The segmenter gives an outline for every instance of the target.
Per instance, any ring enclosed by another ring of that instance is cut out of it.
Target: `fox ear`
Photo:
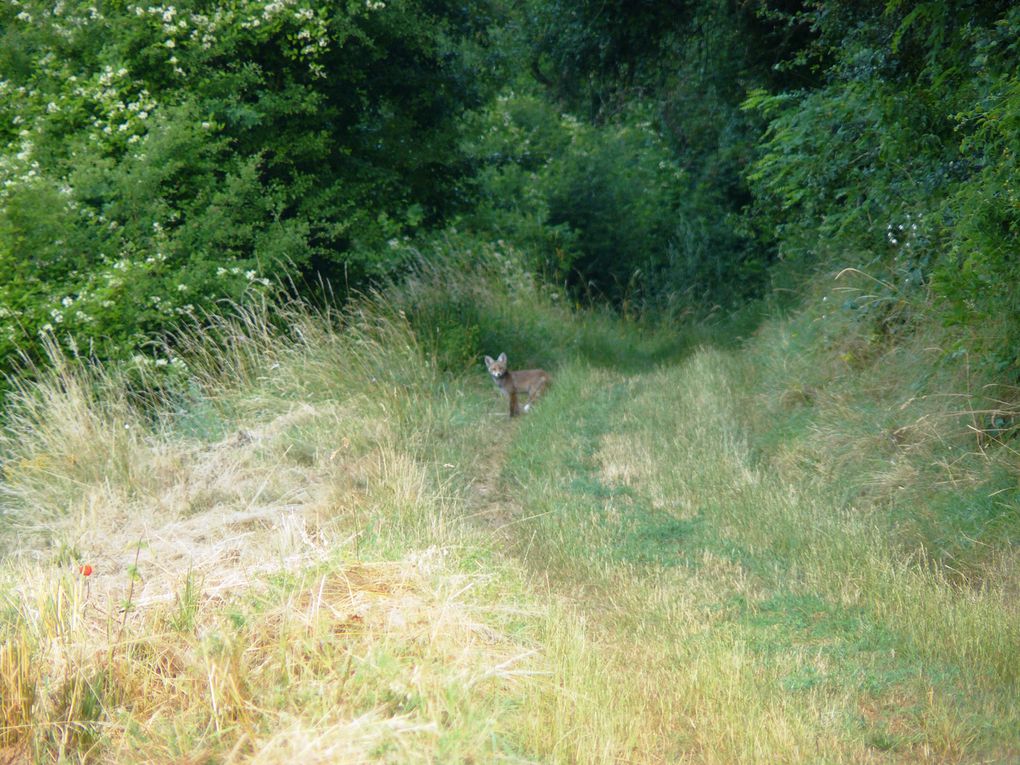
[[[499,356],[497,360],[498,363],[507,363],[507,357],[505,352],[504,352],[499,355]]]
[[[491,357],[486,355],[484,358],[484,361],[487,367],[488,368],[492,368],[491,367],[495,362]]]

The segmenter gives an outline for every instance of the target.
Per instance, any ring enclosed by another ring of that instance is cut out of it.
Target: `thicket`
[[[910,325],[911,315],[903,309],[919,295],[947,322],[968,324],[995,323],[981,348],[946,349],[952,352],[977,351],[1015,378],[1020,344],[1017,279],[1020,260],[1020,198],[1017,185],[1020,114],[1020,9],[1009,2],[955,2],[869,4],[829,3],[799,15],[811,27],[815,40],[798,54],[825,75],[819,85],[776,94],[753,92],[744,104],[769,120],[748,178],[756,198],[748,213],[764,236],[772,238],[781,257],[799,264],[838,263],[865,269],[877,286],[869,300],[849,300],[844,309],[856,312],[881,335],[893,334]]]
[[[315,0],[189,0],[171,5],[11,0],[0,11],[0,362],[40,358],[47,341],[88,357],[129,358],[179,321],[218,312],[221,301],[245,301],[279,280],[311,285],[327,278],[341,293],[405,272],[437,236],[479,250],[502,241],[521,252],[535,271],[576,298],[607,302],[624,311],[674,315],[737,306],[795,275],[851,267],[871,275],[877,289],[844,305],[880,338],[905,330],[918,300],[947,323],[995,325],[975,346],[947,350],[980,354],[1014,376],[1020,345],[1020,196],[1017,189],[1020,124],[1020,10],[1004,0],[756,2],[528,2],[461,5],[440,1],[322,3]],[[147,364],[172,364],[151,347],[139,357]]]
[[[20,353],[36,359],[45,342],[56,342],[72,353],[103,358],[125,358],[178,322],[217,312],[221,301],[243,301],[280,279],[322,278],[356,285],[394,270],[405,252],[398,247],[401,237],[420,224],[441,221],[462,203],[465,162],[459,146],[458,117],[483,98],[487,57],[478,43],[487,29],[484,3],[467,8],[443,1],[321,3],[308,0],[185,1],[160,3],[13,0],[0,6],[0,361],[6,368]],[[169,363],[148,353],[148,363]]]
[[[643,183],[642,197],[658,225],[639,224],[652,245],[636,260],[617,247],[611,268],[590,243],[578,242],[574,283],[596,283],[616,301],[636,291],[651,305],[705,306],[715,301],[731,304],[766,290],[777,279],[824,269],[859,268],[880,286],[867,300],[848,301],[846,305],[881,336],[911,322],[905,307],[919,297],[945,321],[972,325],[994,321],[983,347],[949,349],[975,351],[1015,374],[1020,343],[1017,279],[1020,260],[1020,207],[1017,189],[1020,115],[1020,10],[1013,3],[948,0],[932,2],[762,2],[564,3],[532,2],[523,25],[530,71],[549,99],[597,127],[615,152],[625,151],[622,142],[608,138],[641,115],[666,146],[675,171],[665,203],[653,183]],[[585,218],[600,208],[575,193],[571,205],[550,212],[548,219],[576,231],[591,231]],[[628,222],[641,220],[599,183],[606,175],[588,170],[593,196]],[[598,220],[618,227],[612,212]],[[608,152],[594,152],[593,167]]]

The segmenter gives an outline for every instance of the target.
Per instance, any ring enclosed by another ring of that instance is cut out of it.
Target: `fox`
[[[498,389],[509,398],[510,417],[516,417],[519,413],[518,398],[523,395],[528,396],[523,408],[527,413],[535,401],[551,383],[551,377],[547,372],[541,369],[514,371],[509,370],[505,351],[494,360],[489,356],[484,357],[485,364],[489,373]]]

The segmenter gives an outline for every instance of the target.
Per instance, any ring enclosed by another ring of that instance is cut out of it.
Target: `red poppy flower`
[[[92,566],[88,564],[83,565],[79,566],[79,570],[82,575],[86,577],[90,576],[92,574],[93,570]]]

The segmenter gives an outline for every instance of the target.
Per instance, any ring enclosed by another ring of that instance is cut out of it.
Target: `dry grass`
[[[813,317],[770,324],[741,352],[699,348],[677,363],[635,374],[564,358],[541,409],[510,425],[486,382],[444,378],[434,364],[440,348],[424,348],[395,304],[411,299],[397,288],[341,314],[287,306],[272,318],[259,306],[216,324],[212,337],[185,339],[189,386],[169,394],[159,416],[141,415],[122,380],[57,363],[54,374],[18,394],[0,442],[4,461],[2,499],[9,551],[0,568],[0,762],[307,763],[384,762],[768,763],[1007,762],[1020,748],[1016,693],[1020,621],[1017,555],[991,528],[979,527],[971,550],[959,544],[963,522],[936,501],[1013,501],[1007,492],[989,497],[989,475],[1016,481],[1016,462],[1004,423],[1015,411],[1009,391],[965,404],[935,392],[953,390],[953,374],[907,392],[929,362],[923,351],[934,337],[879,350],[820,339]],[[512,327],[516,308],[510,296],[468,284],[457,299],[500,302],[489,314]],[[416,296],[440,301],[448,274],[422,271]],[[567,320],[558,308],[520,320],[528,332]],[[973,430],[984,408],[1003,418],[993,436]],[[592,341],[577,327],[558,327],[559,336]],[[612,354],[634,341],[621,333]]]
[[[272,329],[256,309],[216,327],[216,346],[195,342],[188,353],[194,410],[227,434],[213,440],[188,435],[195,427],[170,411],[155,421],[140,415],[115,379],[58,362],[50,376],[19,392],[3,437],[5,513],[13,521],[7,539],[12,551],[0,569],[0,743],[5,761],[74,762],[339,762],[509,759],[499,741],[500,720],[536,663],[534,648],[505,631],[526,612],[520,603],[505,611],[485,591],[514,577],[479,568],[466,531],[449,520],[456,499],[420,454],[448,408],[432,394],[436,380],[399,315],[365,306],[339,318],[290,306],[284,333]]]
[[[40,574],[6,597],[5,609],[21,618],[16,639],[6,642],[0,663],[5,703],[4,744],[34,761],[168,762],[201,752],[225,762],[282,762],[302,749],[325,762],[360,762],[388,750],[400,761],[428,761],[445,745],[453,751],[488,757],[495,718],[480,717],[480,708],[495,706],[496,693],[511,694],[517,677],[528,670],[532,652],[490,625],[500,619],[470,597],[480,579],[450,570],[442,550],[434,549],[402,561],[369,564],[329,562],[275,582],[267,581],[268,571],[252,572],[249,580],[211,588],[199,578],[182,583],[173,602],[138,604],[125,615],[115,600],[101,598],[81,576],[54,581]]]

